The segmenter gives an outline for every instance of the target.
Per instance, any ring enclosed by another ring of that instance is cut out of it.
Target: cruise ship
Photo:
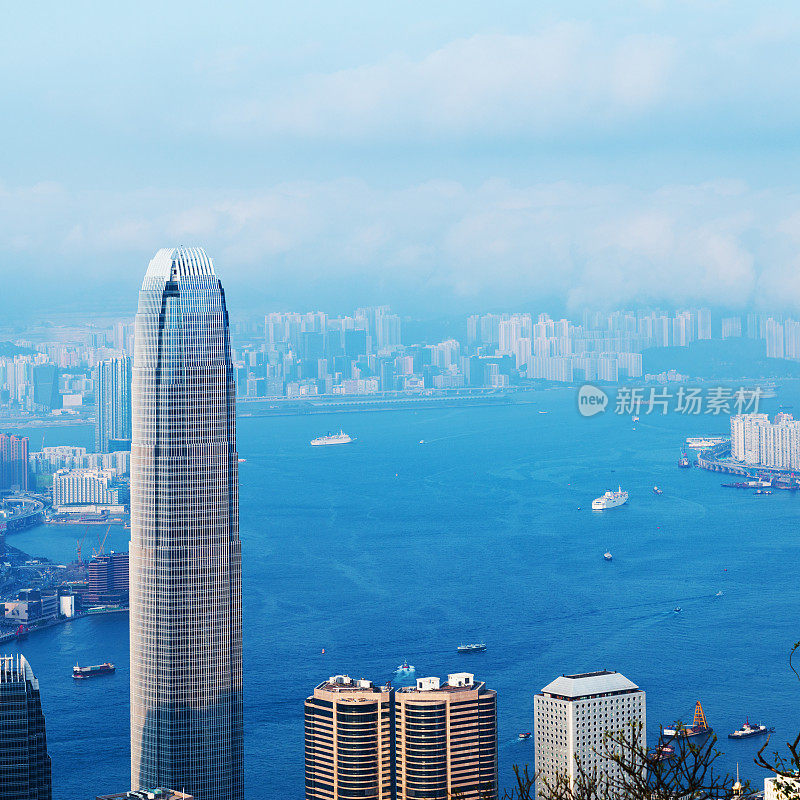
[[[316,446],[337,445],[351,443],[354,439],[351,437],[342,430],[337,433],[330,433],[314,439],[310,441],[311,446]]]
[[[619,486],[617,491],[606,491],[604,495],[592,501],[592,510],[602,510],[617,507],[625,504],[628,500],[628,492],[622,490]]]

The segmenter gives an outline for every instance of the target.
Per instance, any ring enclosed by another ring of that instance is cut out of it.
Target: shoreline
[[[17,637],[16,632],[0,634],[0,643],[6,643],[10,641],[22,641],[30,635],[40,630],[44,630],[80,619],[110,614],[115,614],[129,612],[129,607],[89,612],[87,611],[77,612],[71,617],[61,617],[28,627],[28,631],[25,637]]]

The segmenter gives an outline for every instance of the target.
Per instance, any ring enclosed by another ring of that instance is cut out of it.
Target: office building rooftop
[[[638,691],[639,687],[620,673],[613,671],[604,670],[601,671],[560,676],[547,685],[542,690],[542,694],[556,696],[569,699],[573,699],[624,692]]]

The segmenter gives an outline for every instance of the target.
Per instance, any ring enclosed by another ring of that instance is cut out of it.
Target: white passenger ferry
[[[716,446],[725,442],[728,437],[722,436],[710,436],[706,437],[688,437],[685,441],[687,447],[691,449],[704,449]]]
[[[602,510],[616,507],[625,504],[628,500],[628,492],[622,490],[620,486],[617,491],[607,491],[600,497],[592,500],[592,510]]]
[[[310,441],[311,446],[316,446],[337,445],[350,443],[355,440],[342,430],[337,433],[330,433],[314,439]]]

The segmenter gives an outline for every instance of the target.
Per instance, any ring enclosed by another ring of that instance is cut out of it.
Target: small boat
[[[639,416],[633,416],[632,418],[632,422],[634,423],[638,423],[640,419]]]
[[[668,737],[672,737],[687,738],[704,735],[711,733],[713,730],[708,724],[700,701],[697,701],[695,709],[693,724],[691,727],[685,727],[678,723],[672,728],[663,728],[663,736]]]
[[[246,458],[238,458],[237,461],[239,463],[246,463]]]
[[[658,761],[669,760],[675,756],[675,750],[672,746],[664,744],[659,744],[654,751],[649,754],[648,758],[652,761]]]
[[[518,734],[518,738],[522,740],[528,739],[532,736],[531,732],[522,732]]]
[[[728,734],[728,739],[740,739],[774,732],[774,727],[770,728],[762,724],[756,725],[749,723],[749,717],[748,717],[742,727]]]
[[[458,653],[463,653],[484,652],[487,648],[484,643],[472,643],[470,644],[463,644],[459,645],[457,649]]]
[[[715,594],[715,597],[721,597],[723,596],[723,592],[724,591],[720,590]]]
[[[115,665],[109,662],[102,663],[104,664],[82,667],[76,664],[73,670],[73,679],[82,679],[115,673]]]
[[[682,453],[678,461],[678,468],[691,468],[691,463],[688,457],[685,453]]]
[[[760,489],[756,489],[755,494],[758,495],[771,495],[772,491],[768,489],[764,489],[758,488]]]
[[[610,561],[614,558],[613,557],[610,551],[607,551],[603,556],[605,560]]]
[[[680,606],[676,606],[674,609],[675,614],[676,613],[678,613],[682,612],[682,608]]]
[[[541,414],[548,414],[549,412],[545,410],[539,410],[538,413]]]
[[[419,444],[424,444],[426,440],[422,439],[420,441],[419,439]]]
[[[658,487],[659,486],[654,486],[652,490],[653,493],[657,495],[661,495],[663,494],[663,490]]]
[[[405,661],[397,667],[396,673],[398,676],[409,675],[412,673],[415,673],[415,668],[413,665],[409,665],[407,661],[403,660]]]

